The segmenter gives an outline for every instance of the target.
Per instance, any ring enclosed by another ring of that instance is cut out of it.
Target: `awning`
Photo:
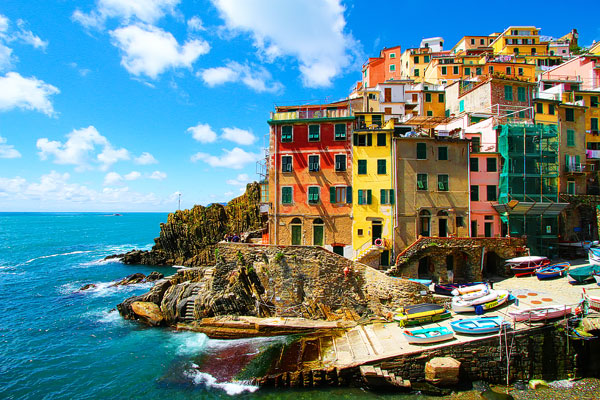
[[[513,208],[508,204],[495,204],[493,206],[500,215],[507,213],[510,215],[534,215],[555,216],[560,214],[563,209],[569,205],[569,203],[549,202],[518,202]]]

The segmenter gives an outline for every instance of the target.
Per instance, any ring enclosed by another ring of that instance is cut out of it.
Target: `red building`
[[[270,136],[268,158],[268,215],[269,243],[285,245],[321,245],[339,254],[351,256],[352,248],[352,224],[350,218],[352,207],[352,172],[352,142],[351,142],[353,118],[349,101],[342,101],[336,103],[317,105],[276,107],[268,122],[270,126]]]

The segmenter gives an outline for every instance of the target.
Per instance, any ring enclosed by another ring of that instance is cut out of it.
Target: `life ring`
[[[376,240],[375,238],[374,245],[379,246],[383,246],[383,240],[381,238],[377,238]]]

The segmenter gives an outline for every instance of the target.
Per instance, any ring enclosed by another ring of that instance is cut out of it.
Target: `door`
[[[385,250],[381,253],[380,260],[380,265],[384,267],[388,267],[390,263],[390,254],[389,250]]]
[[[485,222],[484,227],[485,237],[492,237],[492,223],[490,222]]]
[[[447,219],[445,218],[440,218],[439,221],[439,233],[438,237],[446,237],[447,235]]]
[[[292,230],[292,245],[301,245],[302,234],[301,229],[301,225],[293,225],[291,226]]]
[[[322,225],[314,225],[313,228],[313,245],[320,246],[322,246],[324,242],[324,226]]]
[[[382,225],[380,224],[373,223],[372,226],[372,243],[374,243],[376,239],[381,239],[382,237]]]
[[[333,251],[336,255],[337,254],[341,256],[344,256],[344,247],[342,246],[333,246]]]
[[[477,228],[478,226],[477,221],[471,221],[471,237],[477,237],[478,235]]]
[[[385,88],[384,91],[384,101],[387,102],[391,102],[392,94],[392,89],[390,88]]]

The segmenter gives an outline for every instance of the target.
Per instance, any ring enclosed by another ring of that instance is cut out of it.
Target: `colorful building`
[[[354,255],[354,259],[375,267],[390,265],[391,249],[393,241],[393,207],[395,200],[395,188],[392,152],[392,139],[394,131],[394,121],[391,120],[384,124],[384,113],[356,113],[355,129],[353,133],[352,174],[352,187],[354,199],[352,205],[353,224],[352,228]]]
[[[401,79],[401,64],[400,66],[401,49],[399,45],[391,48],[385,48],[380,51],[379,57],[372,57],[362,66],[362,88],[371,88],[378,84],[391,80],[397,80]]]
[[[268,229],[269,243],[283,245],[319,245],[348,257],[352,257],[352,222],[350,218],[352,207],[352,176],[351,172],[352,160],[352,151],[351,140],[354,117],[350,110],[350,104],[348,100],[335,103],[319,105],[277,107],[268,122],[270,126],[270,141],[268,158],[269,194]]]
[[[401,66],[401,79],[409,79],[418,82],[422,82],[425,75],[425,71],[432,58],[433,53],[431,48],[427,47],[428,48],[413,48],[405,50],[402,54],[400,62]]]
[[[580,106],[573,104],[561,104],[558,108],[557,112],[560,123],[559,164],[560,177],[559,178],[559,192],[576,195],[588,194],[587,188],[589,179],[595,180],[595,163],[592,161],[588,163],[586,159],[585,107]],[[597,184],[591,181],[592,186]]]
[[[494,54],[511,55],[521,55],[525,54],[532,55],[547,55],[547,43],[541,42],[539,33],[541,29],[533,26],[510,26],[503,32],[496,37],[490,44]]]

